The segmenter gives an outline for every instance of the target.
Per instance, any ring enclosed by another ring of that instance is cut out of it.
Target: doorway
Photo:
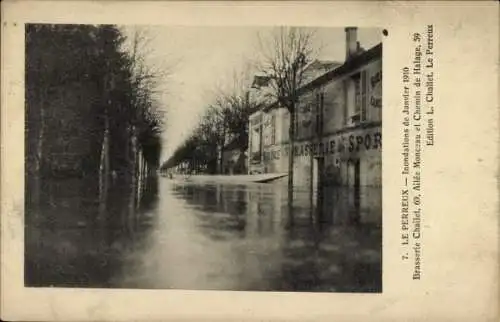
[[[316,157],[318,158],[313,158],[312,171],[312,191],[315,192],[319,191],[322,184],[323,183],[322,176],[324,172],[324,158],[322,157]]]
[[[354,214],[353,219],[355,223],[359,223],[360,219],[361,191],[361,173],[360,160],[358,160],[360,159],[354,160],[354,176],[353,189],[354,209]]]
[[[360,163],[359,159],[355,161],[354,166],[354,197],[355,205],[356,209],[358,209],[360,204],[360,188],[361,184],[360,173]]]
[[[312,206],[317,210],[316,213],[321,218],[323,208],[324,194],[324,182],[323,178],[324,172],[324,157],[313,158],[312,169],[311,186],[311,190]]]

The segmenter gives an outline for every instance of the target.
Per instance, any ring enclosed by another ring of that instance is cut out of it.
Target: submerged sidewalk
[[[180,175],[174,175],[173,180],[184,180],[192,182],[200,182],[229,183],[261,183],[270,182],[287,176],[287,173],[267,173],[265,174],[241,175],[186,175],[188,176]]]

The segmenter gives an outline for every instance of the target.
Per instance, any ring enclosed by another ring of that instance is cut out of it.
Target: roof
[[[306,67],[303,73],[303,78],[305,82],[308,82],[329,71],[342,65],[342,64],[343,63],[330,61],[314,60]]]
[[[298,94],[299,96],[330,81],[335,78],[340,77],[374,60],[382,57],[382,43],[379,44],[366,51],[362,52],[355,56],[349,59],[337,68],[332,69],[307,83],[298,89]],[[278,102],[276,101],[264,108],[266,111],[273,108],[277,107]]]
[[[313,61],[304,69],[306,70],[311,69],[318,70],[316,69],[321,69],[328,70],[339,66],[343,64],[340,62],[333,61],[319,60],[317,59]]]
[[[352,71],[368,63],[377,58],[381,58],[382,54],[382,43],[379,44],[366,51],[359,54],[346,61],[344,64],[337,68],[328,72],[321,76],[306,84],[299,89],[299,95],[313,88],[320,86],[337,77],[339,77]]]
[[[269,76],[261,75],[255,75],[251,87],[254,88],[258,88],[268,86],[268,84],[271,78]]]

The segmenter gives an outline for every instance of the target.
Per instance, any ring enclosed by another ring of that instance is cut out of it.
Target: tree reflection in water
[[[287,192],[282,186],[270,184],[198,184],[190,182],[165,182],[160,182],[159,218],[153,233],[149,236],[147,252],[130,256],[132,263],[140,263],[133,272],[125,271],[118,284],[124,287],[235,290],[262,291],[327,291],[350,292],[381,292],[381,189],[367,188],[361,197],[359,211],[351,211],[354,201],[351,190],[340,188],[326,188],[317,198],[323,196],[323,200],[311,200],[309,192],[296,190],[292,222],[288,213]]]
[[[107,213],[97,216],[94,201],[83,198],[76,182],[60,182],[51,187],[51,203],[40,210],[42,216],[27,225],[26,244],[26,281],[29,286],[75,286],[131,288],[161,288],[266,291],[298,291],[381,292],[381,188],[363,188],[358,209],[354,206],[353,190],[330,187],[312,195],[307,191],[294,191],[293,217],[289,214],[286,189],[278,184],[199,184],[191,182],[151,178],[137,210],[129,208],[130,189],[120,183],[111,187]]]
[[[130,202],[132,198],[136,198],[136,190],[123,180],[117,179],[109,188],[107,200],[100,200],[92,191],[88,191],[88,182],[82,179],[46,180],[40,206],[28,205],[26,210],[25,251],[25,286],[66,286],[89,287],[112,287],[111,280],[120,271],[125,255],[141,248],[141,241],[151,228],[153,218],[150,214],[158,200],[158,177],[152,176],[145,181],[141,200],[138,205]]]

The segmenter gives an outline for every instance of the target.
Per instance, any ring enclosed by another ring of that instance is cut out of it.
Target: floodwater
[[[37,210],[39,214],[27,222],[25,280],[27,286],[137,288],[147,289],[235,290],[246,291],[382,292],[381,246],[381,189],[367,188],[362,190],[360,207],[356,210],[352,190],[327,188],[320,194],[296,190],[292,211],[287,205],[287,190],[281,184],[223,184],[168,180],[160,177],[143,196],[144,201],[138,209],[130,209],[122,191],[117,191],[112,199],[116,204],[108,207],[104,213],[95,213],[80,196],[77,182],[63,182],[57,183],[49,204]]]

